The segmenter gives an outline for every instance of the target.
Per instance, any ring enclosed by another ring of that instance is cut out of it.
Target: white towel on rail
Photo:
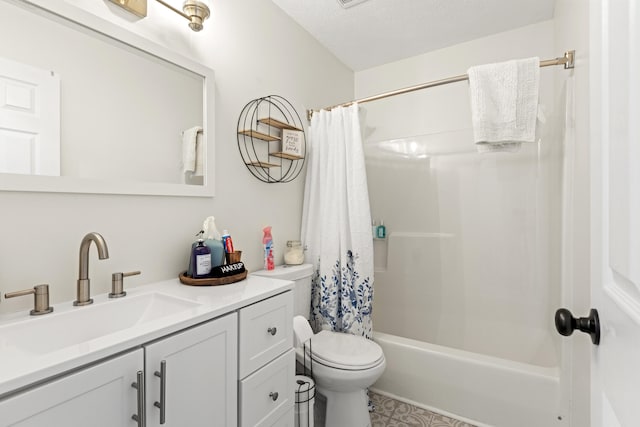
[[[193,177],[200,177],[204,176],[204,171],[205,155],[203,139],[203,133],[201,129],[196,134],[196,152],[195,169],[193,173]]]
[[[196,171],[197,157],[198,152],[197,147],[198,132],[203,131],[199,125],[186,130],[182,134],[182,169],[183,173]]]
[[[518,151],[522,142],[534,142],[537,116],[539,92],[539,57],[523,59],[471,67],[468,71],[470,91],[472,120],[474,132],[474,139],[479,152],[494,151]]]

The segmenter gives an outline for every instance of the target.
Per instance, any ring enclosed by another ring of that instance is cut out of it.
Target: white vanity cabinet
[[[221,427],[236,426],[237,420],[237,314],[233,313],[220,318],[189,329],[145,346],[146,366],[146,427],[163,426],[170,427],[196,427],[200,426]]]
[[[146,426],[188,427],[209,426],[221,427],[236,426],[237,419],[237,313],[233,313],[160,339],[128,353],[93,365],[0,401],[0,426],[41,427],[49,426],[82,427],[111,427],[143,425],[132,419],[132,415],[138,415],[138,390],[131,385],[137,382],[137,373],[142,371],[145,384],[145,404]]]
[[[135,421],[130,417],[137,412],[137,390],[130,385],[136,381],[136,373],[143,370],[143,350],[139,349],[51,381],[43,385],[31,388],[24,392],[4,400],[0,400],[0,425],[26,427],[55,426],[76,427],[87,426],[98,427],[135,426]]]
[[[94,305],[83,308],[60,304],[51,316],[16,320],[14,315],[4,322],[0,320],[0,426],[39,427],[236,427],[240,426],[287,427],[293,423],[295,368],[293,346],[293,296],[290,282],[250,277],[245,281],[223,287],[176,287],[176,279],[132,290],[125,299],[111,301],[106,295],[94,297]],[[117,317],[132,304],[155,302],[151,314],[145,313],[127,326],[102,335],[91,328],[103,326],[104,312]],[[32,342],[27,332],[47,330],[38,336],[47,342]],[[179,310],[165,314],[163,310],[176,304]],[[49,326],[71,324],[79,329]]]
[[[295,358],[293,347],[293,292],[286,292],[239,310],[239,426],[244,427],[260,427],[283,426],[291,424],[294,404]]]

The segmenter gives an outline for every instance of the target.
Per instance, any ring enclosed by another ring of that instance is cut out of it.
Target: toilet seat
[[[364,337],[343,333],[332,332],[323,330],[311,338],[311,345],[306,347],[306,353],[311,356],[311,360],[333,368],[352,371],[369,369],[378,365],[384,361],[384,356],[381,347],[376,343]]]

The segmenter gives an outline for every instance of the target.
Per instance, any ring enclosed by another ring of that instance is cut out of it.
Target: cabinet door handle
[[[154,373],[155,376],[160,378],[160,402],[156,401],[154,402],[154,406],[160,409],[160,425],[165,424],[166,414],[166,361],[162,360],[160,364],[160,372],[156,371]]]
[[[145,416],[145,408],[144,410],[145,400],[144,375],[143,371],[137,371],[137,380],[130,385],[137,390],[137,414],[132,415],[132,419],[136,421],[139,427],[145,427],[146,423]]]
[[[270,391],[269,396],[273,401],[275,401],[277,400],[279,396],[278,392],[271,392]]]
[[[275,326],[273,327],[269,327],[267,331],[269,333],[273,336],[275,336],[277,332],[277,328]]]

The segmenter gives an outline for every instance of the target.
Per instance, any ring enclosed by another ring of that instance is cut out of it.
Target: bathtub
[[[374,339],[383,349],[387,363],[386,371],[371,389],[375,392],[407,402],[417,406],[466,421],[478,426],[505,427],[564,427],[570,425],[561,401],[562,397],[558,368],[537,366],[418,341],[375,331]]]

